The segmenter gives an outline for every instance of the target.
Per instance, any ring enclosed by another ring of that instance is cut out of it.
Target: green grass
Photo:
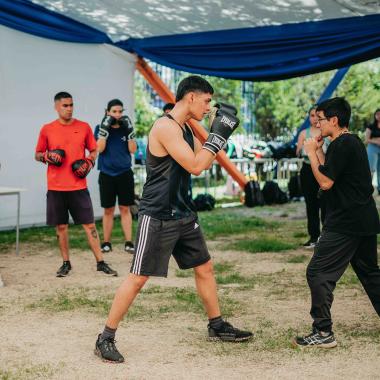
[[[224,262],[214,263],[214,271],[217,284],[222,285],[236,284],[242,286],[246,289],[254,287],[256,281],[254,277],[249,277],[243,276],[233,271],[235,265],[231,262],[223,261]],[[186,278],[193,277],[193,270],[178,270],[177,268],[176,272],[176,277],[182,278]]]
[[[265,230],[273,230],[279,226],[278,222],[266,221],[263,219],[247,215],[237,212],[239,210],[219,209],[212,212],[199,214],[199,219],[203,230],[207,239],[213,239],[230,235],[234,235],[249,232]]]
[[[378,344],[380,343],[380,329],[375,325],[368,326],[367,324],[360,323],[352,324],[348,325],[340,322],[337,322],[334,330],[340,334],[342,334],[348,338],[358,339],[372,342]]]
[[[21,230],[19,235],[20,243],[30,243],[43,244],[49,247],[57,244],[55,229],[47,227],[35,227]],[[15,244],[16,231],[12,230],[10,231],[0,231],[0,253],[9,250],[11,246]]]
[[[276,222],[266,221],[263,219],[242,214],[241,212],[242,208],[235,209],[216,209],[211,212],[203,213],[199,213],[199,219],[206,239],[211,239],[249,232],[267,230],[274,230],[280,225]],[[49,248],[57,246],[56,233],[54,227],[31,227],[33,228],[22,229],[20,233],[20,243],[25,243],[38,244]],[[74,225],[69,225],[69,231],[70,247],[83,250],[88,249],[88,245],[85,233],[82,226]],[[9,251],[15,243],[15,231],[0,231],[0,253]],[[119,217],[116,216],[112,236],[112,242],[115,244],[122,243],[125,239],[122,231]],[[96,222],[98,232],[102,237],[102,227],[101,222]],[[133,235],[134,237],[137,225],[136,221],[133,221]]]
[[[20,243],[26,243],[42,245],[48,248],[57,247],[57,239],[55,229],[54,227],[33,227],[20,230]],[[69,225],[69,240],[70,248],[80,249],[85,250],[89,248],[85,232],[81,225]],[[15,243],[16,232],[13,230],[9,231],[0,231],[0,253],[9,251]],[[124,235],[121,228],[120,217],[115,217],[114,227],[112,235],[112,242],[116,244],[124,242]],[[102,238],[102,226],[101,222],[97,222],[96,225],[98,233]],[[135,235],[137,224],[134,220],[132,226],[133,230],[133,237]]]
[[[59,290],[52,295],[41,299],[31,304],[27,305],[27,309],[34,309],[41,308],[51,312],[60,312],[81,309],[85,309],[89,311],[93,311],[103,315],[107,314],[111,305],[112,299],[111,295],[107,296],[103,295],[91,296],[89,289],[85,288],[67,290]]]
[[[175,276],[179,278],[189,278],[194,276],[194,274],[193,270],[189,269],[185,270],[177,269],[175,271]]]
[[[293,233],[293,237],[296,238],[307,238],[308,234],[307,235],[306,231],[297,231]]]
[[[243,276],[238,273],[229,273],[231,274],[222,275],[220,274],[216,275],[216,280],[219,285],[237,284],[238,285],[242,286],[246,289],[250,289],[254,287],[256,281],[255,277],[251,276],[252,277]]]
[[[305,255],[297,255],[293,256],[289,257],[286,262],[289,263],[303,263],[308,261],[309,259],[310,261],[310,257]]]
[[[360,283],[360,281],[357,276],[353,270],[351,266],[349,266],[337,284],[337,287],[351,287],[354,285],[359,285]]]
[[[152,286],[154,287],[147,287],[136,300],[130,309],[126,317],[127,320],[136,319],[142,319],[163,317],[169,313],[192,313],[204,315],[204,309],[201,301],[196,292],[193,288],[184,288]],[[45,297],[26,306],[26,310],[34,310],[41,309],[50,313],[57,313],[77,310],[91,313],[95,313],[103,317],[107,316],[113,299],[113,294],[106,294],[85,288],[70,289],[60,290],[49,296]],[[221,295],[220,301],[223,314],[227,317],[237,312],[241,312],[242,306],[236,301],[226,295]]]
[[[278,252],[297,248],[298,244],[284,241],[273,238],[265,237],[249,239],[245,240],[246,239],[237,240],[236,242],[226,245],[224,249],[231,250],[244,251],[252,253],[269,252]]]
[[[213,266],[215,275],[216,274],[221,274],[226,272],[230,272],[234,268],[234,264],[230,262],[224,261],[222,262],[214,263]]]
[[[27,366],[27,367],[4,370],[0,369],[0,380],[31,380],[50,379],[58,371],[65,365],[61,363],[56,368],[48,364],[42,365],[43,364],[37,365]]]

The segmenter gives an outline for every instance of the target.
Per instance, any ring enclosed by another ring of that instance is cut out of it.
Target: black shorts
[[[196,267],[205,263],[211,259],[200,227],[196,216],[191,216],[186,218],[175,220],[159,220],[146,215],[139,215],[134,257],[131,268],[131,272],[138,275],[167,277],[169,258],[173,255],[180,269],[187,269]]]
[[[61,224],[68,224],[70,214],[75,224],[89,224],[94,223],[94,216],[92,204],[89,192],[86,188],[81,190],[71,191],[60,191],[48,190],[47,195],[47,224],[54,226]]]
[[[116,202],[116,196],[118,199],[118,204],[124,206],[130,206],[134,204],[134,177],[132,169],[128,170],[128,171],[117,176],[111,176],[104,173],[100,172],[98,181],[99,185],[101,206],[103,208],[110,208],[115,206]]]

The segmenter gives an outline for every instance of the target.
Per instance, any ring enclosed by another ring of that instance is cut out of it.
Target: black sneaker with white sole
[[[300,337],[295,337],[293,340],[293,346],[300,348],[306,348],[310,347],[321,348],[325,348],[327,349],[336,347],[337,345],[333,332],[329,332],[313,331],[312,333],[306,336]]]
[[[72,268],[71,265],[70,261],[64,261],[62,266],[60,267],[56,273],[56,277],[66,277],[69,273]]]
[[[109,242],[103,242],[101,245],[101,250],[103,253],[107,253],[112,251],[112,244]]]
[[[135,249],[133,243],[130,241],[126,241],[125,244],[125,252],[127,252],[131,254],[134,254],[135,253]]]
[[[252,338],[253,334],[252,332],[240,330],[234,327],[229,323],[224,321],[222,326],[218,329],[212,328],[208,324],[208,335],[210,340],[219,340],[227,342],[241,342],[246,341]]]
[[[97,271],[100,271],[108,275],[114,276],[118,276],[118,275],[117,271],[113,270],[106,262],[102,261],[101,261],[97,263]]]
[[[117,349],[115,344],[115,340],[113,338],[109,338],[102,340],[101,339],[101,334],[99,334],[95,346],[94,354],[98,356],[104,361],[115,363],[120,363],[124,362],[124,358]]]

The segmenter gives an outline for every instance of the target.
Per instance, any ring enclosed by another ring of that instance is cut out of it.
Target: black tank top
[[[147,178],[143,188],[142,198],[140,202],[139,213],[163,220],[183,218],[195,213],[189,191],[190,179],[190,174],[169,155],[161,157],[154,156],[150,151],[148,142],[147,151],[146,166]],[[191,129],[185,123],[185,129],[180,126],[183,132],[183,137],[194,152],[194,141]],[[167,114],[165,116],[175,121],[171,115]]]

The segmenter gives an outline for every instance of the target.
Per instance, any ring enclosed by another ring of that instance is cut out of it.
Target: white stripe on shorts
[[[146,215],[143,215],[139,237],[138,243],[137,244],[137,248],[135,260],[133,268],[133,273],[136,274],[140,274],[141,267],[142,261],[143,256],[147,240],[149,225],[151,217]]]

